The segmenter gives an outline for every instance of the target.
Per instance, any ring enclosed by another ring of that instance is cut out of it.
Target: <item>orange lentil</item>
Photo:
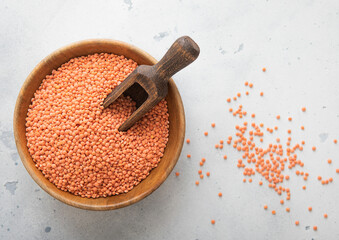
[[[302,107],[301,109],[304,113],[306,111],[306,107]]]
[[[149,172],[159,164],[168,140],[169,131],[167,101],[162,100],[136,124],[126,132],[119,132],[118,128],[125,119],[135,111],[136,105],[130,97],[122,96],[107,108],[103,109],[102,100],[116,87],[137,67],[137,63],[122,56],[106,53],[99,53],[90,55],[73,58],[45,77],[31,100],[26,120],[26,135],[28,151],[39,170],[43,173],[45,177],[59,189],[81,197],[92,198],[104,197],[121,194],[129,191],[149,175]],[[140,148],[140,151],[133,151]]]
[[[301,188],[304,190],[306,190],[306,186],[305,185]]]
[[[255,118],[255,114],[252,114],[251,117],[254,118]]]
[[[317,231],[317,226],[313,226],[313,230],[316,231]]]
[[[260,96],[263,96],[265,94],[262,92],[261,91]]]
[[[246,181],[246,179],[243,179],[244,184]]]
[[[197,181],[194,183],[198,186],[199,185],[199,181]]]
[[[299,225],[299,221],[295,221],[295,225],[299,226],[297,225]]]
[[[336,145],[337,143],[337,139],[334,139],[333,141]]]
[[[284,204],[284,200],[281,199],[280,202],[282,204]]]
[[[211,125],[214,129],[215,126],[215,123],[211,123]]]
[[[202,170],[198,170],[198,174],[201,174],[202,172]]]
[[[292,117],[289,117],[288,120],[291,121],[292,121]]]
[[[202,158],[201,161],[201,162],[205,163],[206,162],[206,158]]]
[[[219,147],[218,143],[217,145],[216,143],[215,148],[218,149]]]
[[[228,97],[227,102],[231,102],[231,98],[229,98]]]
[[[202,162],[199,163],[201,167],[202,166],[205,164]]]
[[[290,129],[287,131],[289,135],[290,133],[291,135],[291,130]]]
[[[265,211],[268,207],[267,205],[264,205],[264,206]]]
[[[240,97],[241,97],[241,93],[237,93],[237,96]]]
[[[302,143],[303,146],[305,143],[305,141],[300,142]]]
[[[336,169],[336,173],[339,173],[339,169]]]
[[[237,99],[237,97],[233,97],[233,100],[236,101]]]
[[[275,215],[276,213],[276,211],[274,210],[272,210],[272,215]]]
[[[187,158],[191,158],[191,154],[187,154]]]
[[[249,93],[250,92],[246,91],[246,95],[249,95]]]
[[[286,212],[290,212],[290,208],[287,207],[286,210]]]
[[[200,179],[203,179],[204,177],[204,175],[202,173],[200,176]]]
[[[187,139],[186,142],[188,145],[190,143],[190,139]]]
[[[266,72],[266,68],[262,68],[262,71],[265,72]]]
[[[278,130],[278,127],[276,126],[273,128],[276,130]]]
[[[328,216],[325,212],[324,217],[324,218],[328,218]]]
[[[333,182],[333,178],[329,178],[329,180],[328,178],[329,182]]]
[[[248,86],[248,82],[247,81],[243,84],[246,86]]]
[[[218,194],[219,197],[222,197],[222,193],[220,191]]]
[[[224,155],[223,159],[224,157],[225,161],[227,159],[227,155]]]
[[[319,176],[317,178],[319,181],[323,179],[321,178],[323,177]]]
[[[251,177],[248,181],[251,183],[252,181]]]
[[[316,147],[314,145],[312,148],[313,151],[316,151]]]
[[[262,185],[264,183],[261,181],[260,180],[259,185]]]
[[[279,120],[280,119],[280,115],[277,115],[276,118],[277,119]]]
[[[301,126],[301,130],[304,130],[305,129],[304,126]]]
[[[210,172],[206,172],[206,176],[210,177],[208,176],[210,176]]]
[[[220,144],[224,144],[224,141],[222,140],[219,141]]]
[[[308,210],[311,211],[312,211],[312,207],[308,207]]]
[[[211,224],[213,224],[214,225],[216,221],[213,219],[212,221],[211,219]]]
[[[176,172],[175,175],[178,176],[181,174],[178,172]]]
[[[333,162],[331,161],[333,160],[329,159],[327,160],[328,164],[331,164]]]
[[[208,136],[208,132],[204,132],[204,135],[207,136]]]
[[[233,112],[233,109],[231,108],[229,108],[229,112]]]
[[[249,83],[249,87],[252,88],[253,87],[253,83]]]

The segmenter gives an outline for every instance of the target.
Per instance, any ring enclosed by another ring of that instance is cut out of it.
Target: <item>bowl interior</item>
[[[168,94],[166,98],[168,104],[169,118],[169,139],[164,154],[158,166],[150,172],[149,176],[127,193],[109,197],[93,199],[83,198],[64,191],[60,190],[43,176],[40,170],[37,169],[28,151],[25,133],[25,125],[28,108],[31,102],[32,97],[46,75],[51,74],[52,70],[57,68],[72,58],[101,52],[112,53],[125,56],[132,59],[139,64],[152,65],[157,62],[154,58],[142,50],[126,43],[112,40],[86,40],[69,45],[56,51],[41,61],[30,74],[25,81],[21,89],[16,103],[14,115],[14,134],[18,152],[25,167],[31,176],[44,190],[57,199],[67,204],[84,209],[95,210],[106,210],[124,207],[136,202],[142,199],[157,189],[170,173],[174,167],[179,157],[183,144],[185,132],[185,121],[183,105],[180,95],[174,82],[170,78],[169,85]]]

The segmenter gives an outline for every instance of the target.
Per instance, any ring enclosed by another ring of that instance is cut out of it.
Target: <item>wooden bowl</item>
[[[166,98],[168,104],[169,118],[169,139],[162,158],[157,167],[150,172],[149,176],[127,193],[121,194],[114,196],[91,199],[85,198],[60,190],[45,178],[41,171],[37,169],[28,151],[25,126],[28,109],[32,98],[44,78],[64,63],[76,57],[97,53],[113,53],[119,55],[123,55],[135,61],[139,64],[152,65],[157,62],[154,58],[144,51],[134,46],[120,41],[110,40],[94,40],[96,39],[77,42],[62,48],[54,52],[41,61],[28,76],[23,85],[18,96],[14,113],[14,133],[17,149],[23,163],[28,172],[37,184],[48,193],[55,198],[65,203],[75,207],[91,210],[106,210],[115,209],[127,206],[139,201],[149,195],[160,186],[171,172],[178,160],[183,144],[185,132],[185,121],[184,110],[180,94],[173,80],[170,78],[169,85],[168,94]]]

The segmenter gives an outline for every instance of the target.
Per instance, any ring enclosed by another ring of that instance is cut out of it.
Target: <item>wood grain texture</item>
[[[32,71],[25,81],[19,93],[15,107],[13,123],[15,140],[19,155],[27,171],[38,185],[53,197],[69,205],[80,208],[90,210],[108,210],[115,209],[127,206],[139,201],[149,195],[160,186],[171,172],[178,160],[183,144],[185,133],[185,121],[184,110],[181,98],[176,86],[171,78],[168,82],[168,94],[166,98],[168,104],[169,118],[169,139],[163,156],[158,166],[150,172],[149,176],[127,193],[109,197],[94,199],[83,198],[64,191],[60,190],[43,176],[42,172],[37,169],[28,151],[25,126],[28,108],[31,102],[31,99],[45,77],[64,63],[75,57],[104,52],[122,55],[135,61],[140,65],[153,65],[157,63],[155,59],[144,51],[127,43],[111,40],[102,40],[92,39],[71,44],[54,52],[40,62]]]
[[[161,60],[153,66],[146,65],[142,65],[138,67],[117,87],[106,97],[103,103],[104,108],[108,107],[111,104],[122,94],[130,96],[136,103],[137,108],[125,122],[119,127],[119,131],[126,131],[131,127],[166,96],[168,92],[168,80],[176,73],[196,60],[200,52],[199,46],[188,36],[184,36],[177,39],[172,45]]]

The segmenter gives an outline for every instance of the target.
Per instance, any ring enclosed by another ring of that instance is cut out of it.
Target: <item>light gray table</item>
[[[339,138],[339,5],[338,0],[318,1],[307,0],[295,1],[264,1],[252,0],[206,1],[202,0],[144,1],[125,0],[115,1],[24,1],[0,0],[0,163],[0,239],[229,239],[339,239],[338,176],[334,169],[339,167],[339,145],[333,145],[333,138]],[[182,96],[186,112],[187,130],[186,134],[191,140],[190,145],[185,144],[182,154],[174,171],[160,188],[144,200],[132,206],[115,211],[101,212],[86,211],[68,206],[54,199],[38,187],[25,170],[18,156],[13,138],[12,119],[15,101],[20,88],[27,75],[40,60],[56,49],[74,41],[91,38],[105,38],[122,40],[140,47],[159,59],[174,40],[183,35],[189,35],[201,46],[201,55],[197,61],[174,77]],[[291,172],[291,180],[288,185],[292,190],[292,200],[287,204],[280,206],[279,197],[265,186],[258,187],[260,176],[256,175],[252,184],[244,184],[242,173],[236,166],[239,154],[229,147],[218,151],[213,148],[219,140],[235,132],[234,125],[242,123],[229,114],[226,98],[245,91],[244,81],[254,82],[254,87],[250,96],[241,100],[247,111],[257,113],[256,121],[273,127],[276,123],[275,117],[278,113],[283,117],[279,124],[282,143],[286,141],[286,128],[292,128],[294,140],[306,140],[305,150],[299,156],[305,163],[305,170],[310,172],[306,191],[301,190],[304,181]],[[199,161],[202,156],[208,158],[203,170],[212,172],[210,178],[202,180],[198,188],[194,183],[198,178]],[[318,175],[334,177],[334,183],[324,187],[315,179]],[[264,204],[277,211],[276,217],[262,208]],[[308,107],[306,114],[299,111],[302,106]],[[316,153],[311,152],[312,144],[319,148]],[[293,115],[293,123],[289,123],[285,118]],[[332,166],[325,163],[328,158],[333,158]],[[301,123],[307,128],[303,133],[299,129]],[[288,215],[284,210],[287,205],[292,209]],[[210,123],[216,122],[216,128],[211,130]],[[308,205],[313,207],[312,214],[307,211]],[[300,221],[299,228],[294,225],[295,219]],[[318,226],[317,233],[312,230],[313,224]],[[203,136],[203,131],[210,131],[207,138]],[[329,215],[327,221],[322,217],[325,212]],[[216,219],[216,224],[211,226],[210,219]],[[216,196],[219,191],[223,192],[223,198]],[[263,98],[258,97],[261,90],[265,93]],[[222,157],[225,153],[229,156],[225,162]],[[261,71],[262,67],[268,68],[266,74]],[[179,171],[181,176],[175,177],[175,171]],[[192,158],[188,160],[186,154],[191,154]]]

